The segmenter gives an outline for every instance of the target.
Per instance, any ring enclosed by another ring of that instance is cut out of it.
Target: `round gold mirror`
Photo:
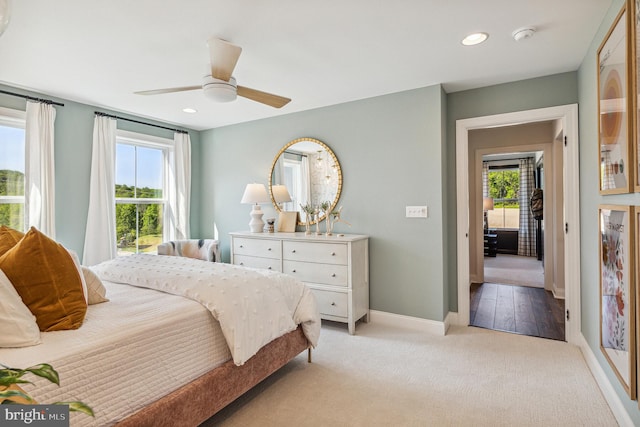
[[[323,203],[328,202],[330,206],[327,212],[332,212],[336,207],[340,196],[342,184],[342,174],[339,162],[331,149],[321,141],[311,138],[299,138],[287,143],[274,158],[270,172],[269,191],[274,207],[278,212],[289,211],[295,211],[299,213],[298,225],[303,225],[306,218],[302,206],[308,205],[314,208],[320,207]],[[320,210],[318,221],[325,219],[326,213]],[[317,222],[312,219],[311,224]]]

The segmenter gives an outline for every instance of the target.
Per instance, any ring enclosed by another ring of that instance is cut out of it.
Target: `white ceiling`
[[[62,0],[14,0],[11,24],[0,38],[0,83],[201,130],[326,106],[441,83],[448,92],[577,70],[612,0],[325,0],[314,3],[297,0]],[[198,91],[152,96],[134,95],[133,91],[199,84],[208,67],[207,39],[213,36],[228,40],[244,48],[234,73],[238,84],[292,98],[292,102],[279,110],[241,98],[229,104],[215,104]],[[491,35],[484,45],[465,47],[459,42],[468,32],[485,31]],[[534,37],[516,43],[511,36],[514,30],[530,25],[538,29]],[[195,115],[182,112],[184,106],[199,110]]]

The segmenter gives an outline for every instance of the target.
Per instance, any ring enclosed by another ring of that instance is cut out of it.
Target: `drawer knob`
[[[293,268],[292,273],[296,273],[296,270],[294,269]]]
[[[330,276],[332,277],[336,277],[336,274],[334,273]]]
[[[241,262],[238,264],[242,266],[245,264],[242,262]]]
[[[245,247],[243,245],[239,245],[240,249],[241,248]]]
[[[332,301],[331,306],[336,306],[336,304],[337,303],[333,302]]]
[[[331,256],[335,256],[336,254],[337,253],[333,252],[332,251]]]
[[[268,250],[269,251],[273,250],[269,247]]]
[[[271,270],[273,268],[270,266],[269,265],[268,270]]]
[[[292,249],[292,253],[296,253],[296,252],[295,248],[293,251]]]

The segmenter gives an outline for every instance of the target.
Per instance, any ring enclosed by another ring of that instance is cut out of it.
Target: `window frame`
[[[172,139],[117,129],[116,132],[116,145],[113,149],[117,149],[118,144],[126,145],[136,147],[155,149],[162,151],[162,161],[163,165],[162,178],[162,198],[154,198],[116,197],[114,188],[114,196],[115,204],[150,205],[155,204],[162,205],[162,216],[163,220],[162,235],[162,241],[168,240],[168,231],[165,226],[164,221],[167,207],[169,203],[168,194],[169,193],[168,184],[169,163],[174,151],[174,142]],[[139,233],[140,225],[138,216],[136,212],[137,223],[135,232]],[[134,175],[136,180],[134,187],[137,189],[137,159],[135,163],[136,170]],[[138,233],[136,240],[135,253],[139,253],[138,239],[139,235]],[[117,150],[114,154],[114,167],[117,163]]]
[[[0,126],[17,128],[25,131],[25,152],[26,150],[26,111],[14,109],[6,107],[0,107]],[[23,212],[24,214],[26,207],[26,197],[27,191],[26,186],[23,190],[23,196],[16,196],[0,195],[0,204],[23,204]],[[26,230],[26,222],[23,214],[23,232]],[[24,170],[25,182],[26,180],[26,155],[25,158]]]

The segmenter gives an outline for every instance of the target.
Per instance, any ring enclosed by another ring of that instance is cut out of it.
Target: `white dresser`
[[[354,334],[356,321],[362,318],[367,323],[369,318],[369,285],[368,236],[347,234],[342,236],[306,235],[302,232],[292,233],[267,233],[231,232],[231,263],[248,267],[269,269],[282,272],[296,277],[312,289],[318,303],[322,319],[348,323],[349,334]]]

